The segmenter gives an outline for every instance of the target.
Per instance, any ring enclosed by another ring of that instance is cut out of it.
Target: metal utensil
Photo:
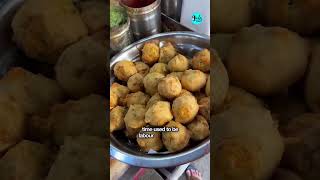
[[[139,39],[153,35],[161,32],[161,11],[160,6],[161,0],[156,0],[152,3],[151,4],[144,7],[138,8],[134,8],[127,6],[127,4],[122,0],[120,0],[120,5],[124,7],[125,8],[130,19],[131,27],[133,34],[136,39]]]
[[[162,13],[163,13],[177,21],[180,21],[181,13],[182,4],[183,0],[162,0],[161,3],[161,7]]]
[[[122,25],[121,26],[111,30],[110,37],[110,48],[115,52],[117,52],[121,50],[132,43],[133,42],[133,38],[132,33],[130,29],[130,19],[128,18],[126,23]]]
[[[131,165],[142,167],[155,168],[168,167],[175,166],[187,163],[195,160],[210,152],[209,148],[210,140],[209,137],[203,141],[199,143],[195,143],[191,144],[185,149],[181,152],[168,154],[166,153],[152,154],[148,154],[141,152],[135,144],[128,142],[128,139],[120,134],[110,134],[110,155],[116,159]],[[176,47],[179,52],[187,56],[192,57],[195,53],[204,48],[210,48],[210,41],[208,36],[197,34],[199,33],[187,32],[171,32],[165,33],[157,34],[147,38],[141,40],[129,46],[120,52],[112,58],[110,64],[110,68],[113,69],[114,65],[118,62],[122,60],[126,59],[134,61],[138,61],[140,54],[140,50],[145,42],[156,40],[159,40],[161,45],[163,41],[169,41],[173,43]],[[110,84],[115,81],[115,77],[111,74]]]

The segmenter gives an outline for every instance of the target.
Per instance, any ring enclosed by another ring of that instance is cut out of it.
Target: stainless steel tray
[[[209,145],[210,141],[209,137],[200,143],[193,143],[181,152],[169,154],[165,153],[151,154],[147,154],[143,152],[139,151],[137,145],[129,141],[121,132],[114,134],[110,134],[110,155],[116,159],[128,164],[141,167],[158,168],[175,166],[187,163],[195,160],[199,158],[208,153],[209,153],[210,149]],[[210,37],[202,35],[192,32],[170,32],[168,33],[163,33],[151,36],[147,38],[141,40],[131,45],[124,49],[112,58],[110,64],[110,68],[113,69],[114,65],[118,62],[124,59],[134,61],[139,61],[140,50],[145,42],[155,40],[159,40],[161,47],[163,41],[170,41],[176,46],[178,51],[185,55],[192,57],[194,53],[204,48],[210,48]],[[115,81],[114,75],[110,75],[110,84]]]

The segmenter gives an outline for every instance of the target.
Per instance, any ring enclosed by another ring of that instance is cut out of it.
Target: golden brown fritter
[[[158,93],[155,94],[151,97],[147,103],[146,108],[147,109],[148,109],[155,103],[159,101],[165,101],[165,98],[163,97]]]
[[[24,2],[20,9],[17,12],[14,17],[11,25],[14,35],[14,40],[17,44],[25,53],[28,57],[54,64],[62,51],[65,47],[77,41],[81,38],[87,35],[88,31],[86,26],[83,22],[78,11],[74,6],[72,0],[29,0]]]
[[[172,121],[171,121],[164,127],[173,128],[177,128],[178,131],[172,132],[162,132],[162,140],[165,147],[171,152],[175,152],[179,151],[183,149],[188,145],[190,137],[190,132],[187,130],[188,129],[178,122]]]
[[[142,55],[141,57],[142,61],[149,65],[152,65],[156,63],[159,59],[160,53],[160,49],[158,45],[154,42],[148,42],[144,44],[142,51]]]
[[[255,94],[264,96],[276,93],[286,88],[294,83],[303,76],[307,68],[309,51],[307,42],[296,33],[280,27],[264,27],[256,24],[255,26],[244,28],[236,34],[226,62],[229,76],[232,83],[235,85]],[[265,52],[267,48],[268,53]]]
[[[157,101],[159,102],[155,102],[146,112],[144,121],[147,123],[148,123],[153,126],[162,126],[173,119],[173,114],[172,116],[170,102],[164,101]]]
[[[145,106],[149,100],[150,98],[150,96],[149,95],[144,93],[140,91],[139,91],[135,93],[131,93],[127,95],[126,99],[127,107],[131,107],[129,106],[135,104],[140,104]]]
[[[137,136],[137,142],[140,148],[145,152],[147,152],[151,150],[158,151],[162,149],[163,145],[161,138],[161,133],[159,132],[148,132],[140,131],[138,135]],[[139,137],[139,134],[147,134],[152,137],[147,138]]]
[[[191,135],[191,139],[198,141],[202,140],[209,136],[210,132],[209,125],[207,121],[203,116],[199,115],[187,126],[187,127],[190,132]]]
[[[168,65],[164,63],[157,63],[153,65],[150,69],[149,73],[156,72],[160,73],[165,75],[169,73]]]
[[[110,133],[114,132],[112,131],[120,130],[125,128],[124,118],[127,112],[127,109],[124,107],[118,106],[114,108],[110,111]]]
[[[10,180],[14,179],[27,180],[40,180],[45,179],[49,171],[52,161],[52,155],[49,149],[44,145],[39,143],[33,142],[27,140],[23,140],[10,149],[0,160],[0,180]]]
[[[144,105],[136,104],[134,104],[130,106],[128,111],[125,116],[124,121],[128,132],[128,136],[132,136],[131,137],[136,135],[144,125],[146,125],[145,121],[144,121],[146,110]]]
[[[150,73],[145,76],[143,81],[145,90],[149,95],[153,95],[158,92],[158,84],[161,79],[165,77],[163,74],[158,73],[154,72],[155,73]]]
[[[88,95],[92,93],[101,94],[105,94],[105,88],[107,84],[107,69],[106,65],[107,52],[104,47],[96,42],[91,38],[84,38],[78,42],[68,47],[62,54],[57,63],[55,67],[56,76],[57,80],[61,86],[71,97],[80,98]]]
[[[193,69],[197,70],[201,70],[201,71],[206,73],[210,71],[210,52],[207,48],[196,53],[191,62],[191,65]]]
[[[160,49],[160,53],[159,62],[162,63],[168,63],[176,54],[176,50],[174,46],[173,47],[172,43],[168,42],[164,42],[164,44]]]
[[[178,78],[174,76],[167,76],[159,81],[158,86],[158,91],[160,95],[166,98],[171,99],[177,97],[181,93],[182,87],[182,86]]]
[[[189,63],[188,59],[184,56],[180,54],[179,54],[175,56],[168,62],[168,68],[170,71],[171,72],[182,72],[188,69],[189,67]]]
[[[125,106],[126,104],[126,98],[129,93],[129,89],[125,86],[122,85],[118,83],[114,83],[111,85],[110,92],[116,93],[115,94],[117,95],[118,99],[118,103],[117,105]]]
[[[64,145],[61,147],[56,159],[51,168],[46,180],[50,180],[75,179],[79,180],[98,179],[108,179],[109,177],[105,169],[108,165],[109,162],[106,159],[106,152],[107,140],[92,136],[80,136],[75,138],[68,137],[65,141]]]
[[[199,109],[199,106],[195,97],[191,95],[183,95],[178,97],[173,101],[172,108],[173,114],[175,118],[175,121],[180,122],[178,123],[186,124],[192,121],[197,114]]]
[[[207,78],[205,74],[205,73],[201,72],[203,71],[198,70],[194,70],[190,69],[185,71],[181,78],[181,83],[183,88],[187,90],[192,92],[199,91],[206,85]]]
[[[122,60],[124,61],[117,62],[117,63],[114,67],[114,75],[120,80],[124,81],[128,81],[128,80],[130,77],[138,72],[133,62],[126,60]]]
[[[142,75],[143,77],[147,75],[149,73],[149,69],[150,69],[148,65],[143,62],[139,61],[140,62],[134,62],[136,68],[138,73]]]
[[[144,76],[139,73],[137,73],[133,75],[128,79],[127,84],[128,87],[131,92],[135,92],[142,91],[144,89],[143,80]]]
[[[51,106],[62,101],[64,97],[62,90],[58,85],[58,84],[55,80],[49,79],[39,74],[34,74],[23,69],[18,67],[10,69],[8,73],[0,81],[0,94],[6,94],[10,96],[22,108],[23,112],[29,115],[36,114],[46,114],[49,110]]]

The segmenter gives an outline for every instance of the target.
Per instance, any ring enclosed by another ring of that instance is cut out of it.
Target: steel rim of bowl
[[[143,156],[136,155],[123,151],[115,146],[111,139],[110,144],[110,155],[114,158],[130,165],[142,167],[155,168],[171,167],[187,163],[193,161],[202,157],[210,152],[210,140],[208,137],[206,140],[189,150],[175,154],[171,154],[159,156],[153,156],[149,155]],[[188,32],[176,31],[174,32],[170,32],[157,34],[140,40],[130,45],[122,50],[113,57],[110,62],[110,67],[114,66],[115,61],[120,55],[129,50],[144,42],[155,39],[168,36],[186,36],[203,39],[209,41],[211,40],[208,36],[193,32]]]

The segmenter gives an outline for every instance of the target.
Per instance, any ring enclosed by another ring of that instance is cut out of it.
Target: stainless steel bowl
[[[157,168],[166,167],[170,167],[179,165],[187,163],[198,159],[210,151],[209,143],[210,145],[210,139],[208,138],[201,142],[197,144],[193,144],[189,146],[181,152],[169,154],[165,154],[161,153],[152,155],[141,152],[135,144],[128,142],[128,139],[120,133],[110,135],[110,155],[116,159],[128,164],[141,167]],[[163,33],[152,36],[141,40],[131,45],[124,49],[119,53],[112,58],[110,64],[110,68],[113,69],[114,65],[118,62],[125,59],[135,61],[139,60],[140,51],[142,47],[145,42],[155,40],[159,40],[161,45],[163,41],[169,41],[176,45],[178,51],[186,55],[187,56],[192,57],[195,53],[204,48],[210,48],[210,40],[208,36],[206,36],[191,32],[171,32],[169,33]],[[115,77],[111,74],[110,84],[115,81]]]

